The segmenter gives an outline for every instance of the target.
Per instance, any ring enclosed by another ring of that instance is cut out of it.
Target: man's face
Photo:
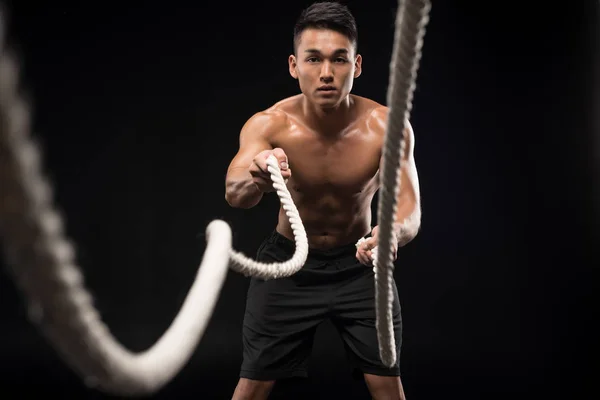
[[[289,57],[290,74],[299,81],[300,89],[310,101],[322,107],[328,108],[337,106],[351,91],[354,79],[360,75],[361,69],[361,55],[354,55],[354,47],[351,41],[344,35],[335,31],[323,29],[307,29],[302,34],[298,43],[296,54]]]

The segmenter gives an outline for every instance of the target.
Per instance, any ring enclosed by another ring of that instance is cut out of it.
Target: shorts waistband
[[[320,258],[336,258],[350,255],[353,256],[356,254],[356,247],[355,243],[348,244],[326,249],[309,248],[309,256]],[[295,241],[291,240],[274,230],[266,240],[270,243],[279,246],[292,253],[295,251],[296,246]],[[364,238],[371,237],[370,233]]]

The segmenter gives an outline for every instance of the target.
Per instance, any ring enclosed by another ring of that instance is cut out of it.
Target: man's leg
[[[398,376],[382,376],[364,373],[364,377],[369,391],[374,400],[404,400],[406,399],[400,377]]]
[[[404,400],[405,397],[400,377],[400,366],[399,362],[402,337],[402,324],[399,300],[396,287],[394,281],[393,288],[394,298],[392,304],[396,352],[397,357],[396,364],[390,368],[384,365],[380,359],[376,323],[374,274],[372,268],[361,266],[355,258],[349,258],[338,261],[345,266],[345,271],[348,275],[336,290],[332,320],[342,338],[349,358],[354,367],[363,373],[368,389],[375,400],[385,399]]]
[[[268,381],[264,381],[252,380],[245,378],[240,378],[236,387],[233,395],[232,400],[266,400],[268,397],[273,387],[275,382],[274,380]]]
[[[276,380],[286,378],[307,376],[307,367],[317,326],[323,321],[328,310],[330,295],[328,288],[313,285],[312,271],[314,262],[309,256],[303,269],[291,277],[271,280],[252,278],[248,289],[244,319],[242,340],[243,346],[243,361],[240,373],[240,379],[233,395],[233,399],[265,399],[271,391]],[[257,260],[266,263],[287,261],[292,257],[295,249],[293,243],[277,234],[273,235],[263,243],[257,254]]]
[[[266,399],[271,391],[276,380],[286,378],[307,376],[307,366],[317,325],[324,319],[325,309],[319,310],[317,303],[320,297],[307,298],[294,289],[294,282],[289,278],[266,281],[252,279],[248,294],[243,326],[243,361],[240,373],[240,379],[233,395],[233,400],[250,399]]]

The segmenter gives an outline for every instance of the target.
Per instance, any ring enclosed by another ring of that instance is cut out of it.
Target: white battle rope
[[[252,276],[267,279],[272,279],[286,277],[293,275],[303,266],[307,258],[308,252],[308,245],[307,236],[299,214],[284,181],[279,168],[278,161],[272,154],[267,160],[267,167],[283,208],[286,212],[294,234],[296,246],[295,253],[291,259],[285,262],[279,263],[259,263],[252,259],[247,258],[234,250],[230,250],[231,263],[231,268],[247,276]]]
[[[394,45],[390,68],[387,102],[390,109],[383,152],[383,165],[381,173],[381,185],[378,208],[378,223],[379,229],[376,256],[374,260],[376,304],[376,322],[381,361],[390,368],[395,364],[397,358],[393,325],[393,276],[394,266],[392,257],[393,253],[393,229],[397,205],[397,196],[400,185],[401,154],[404,154],[405,144],[404,136],[405,122],[409,120],[413,95],[426,26],[428,22],[431,5],[429,0],[400,0],[397,12]]]
[[[199,270],[180,311],[169,328],[153,347],[139,354],[133,354],[119,344],[101,320],[84,285],[82,276],[76,264],[73,245],[65,236],[62,218],[52,205],[52,187],[42,173],[41,151],[30,136],[30,109],[19,93],[19,72],[15,58],[3,47],[4,22],[0,12],[0,233],[8,270],[28,303],[32,320],[69,365],[82,376],[88,385],[113,394],[135,396],[152,394],[169,382],[189,360],[209,321],[229,268],[244,274],[269,279],[291,276],[303,266],[308,252],[306,233],[294,204],[282,178],[275,157],[268,158],[268,167],[276,190],[292,226],[297,249],[292,259],[282,263],[260,264],[231,249],[231,229],[224,221],[214,220],[207,227],[207,246]],[[379,212],[379,248],[391,249],[391,233],[398,185],[399,154],[404,145],[402,139],[405,118],[409,115],[420,49],[429,3],[416,1],[401,4],[397,14],[394,53],[388,100],[391,110],[386,135]],[[375,259],[377,324],[382,360],[388,365],[392,365],[396,357],[391,319],[391,251],[380,251]]]
[[[229,267],[230,256],[235,260],[232,268],[249,275],[273,278],[291,275],[303,266],[308,252],[307,238],[296,209],[286,188],[276,160],[272,157],[268,160],[269,170],[294,229],[297,251],[291,260],[280,265],[260,265],[231,250],[231,229],[224,221],[214,220],[207,227],[207,246],[198,272],[180,311],[169,328],[152,348],[138,354],[131,353],[118,342],[103,323],[84,284],[80,269],[76,266],[75,253],[72,243],[65,237],[62,218],[52,205],[51,185],[41,172],[41,152],[30,136],[31,121],[29,106],[19,94],[19,73],[15,59],[3,44],[4,25],[0,14],[0,233],[8,270],[27,301],[31,318],[70,367],[81,375],[87,385],[109,393],[132,396],[149,395],[160,389],[174,377],[188,361],[202,336],[211,317]]]

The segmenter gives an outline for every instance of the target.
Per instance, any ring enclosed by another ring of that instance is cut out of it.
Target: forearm
[[[404,133],[405,143],[405,152],[402,159],[400,177],[400,185],[396,201],[397,207],[395,211],[393,228],[393,232],[396,237],[399,247],[406,245],[416,237],[420,229],[421,223],[421,205],[420,196],[419,179],[414,157],[414,133],[409,121],[406,121],[406,128]],[[383,164],[383,156],[381,161]]]
[[[396,236],[399,247],[404,246],[413,240],[417,235],[419,231],[421,224],[421,215],[420,208],[417,207],[410,215],[403,219],[397,219],[393,226],[394,232]]]
[[[229,172],[226,179],[226,191],[225,196],[227,203],[233,207],[247,209],[256,206],[262,198],[263,194],[253,182],[252,177],[248,171],[236,170],[227,171]]]
[[[397,207],[395,215],[395,221],[393,225],[394,232],[397,238],[397,241],[400,247],[404,246],[413,240],[417,235],[419,231],[421,222],[421,211],[420,202],[414,190],[405,189],[405,193],[399,193]]]

